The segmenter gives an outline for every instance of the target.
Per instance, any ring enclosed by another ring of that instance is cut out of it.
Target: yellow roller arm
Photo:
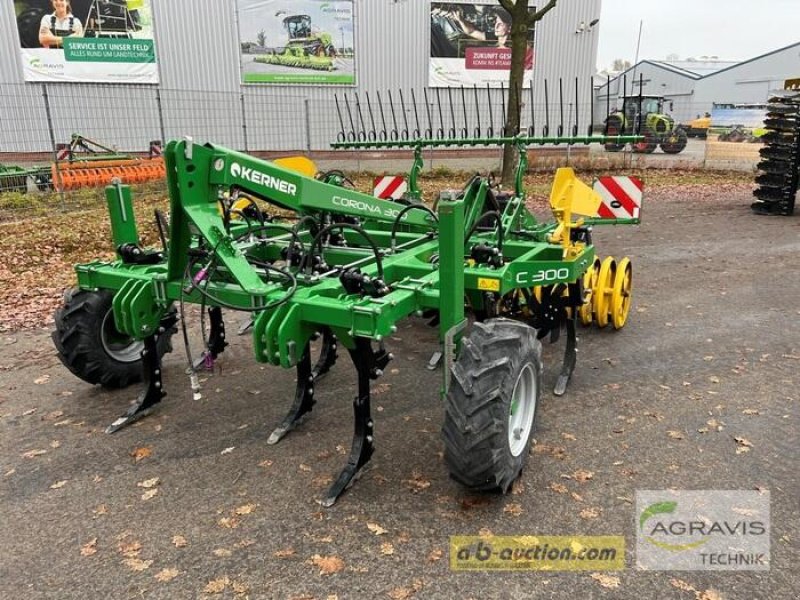
[[[575,257],[580,251],[579,244],[572,243],[570,239],[570,230],[583,225],[583,219],[572,222],[572,214],[575,213],[582,216],[597,216],[602,201],[600,196],[589,186],[578,179],[573,169],[568,167],[557,169],[550,195],[550,206],[558,225],[548,238],[551,243],[560,243],[564,248],[564,258]]]
[[[318,172],[318,170],[314,162],[303,156],[280,158],[273,161],[275,164],[287,169],[295,171],[310,178],[314,178]]]

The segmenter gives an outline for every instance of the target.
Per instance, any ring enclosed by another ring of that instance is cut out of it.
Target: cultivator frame
[[[140,248],[130,189],[119,182],[106,189],[117,261],[77,265],[79,287],[56,317],[55,339],[62,361],[76,374],[93,383],[69,349],[76,311],[81,294],[104,293],[113,297],[103,318],[100,301],[89,313],[105,324],[112,313],[116,334],[143,344],[141,364],[145,388],[132,408],[106,430],[112,433],[149,413],[163,396],[160,357],[177,321],[174,305],[196,303],[207,309],[212,328],[203,357],[195,363],[187,346],[192,388],[198,398],[197,364],[211,365],[226,346],[222,309],[245,312],[251,315],[253,349],[256,361],[298,370],[294,404],[267,442],[276,444],[313,408],[316,383],[334,364],[339,344],[348,351],[356,369],[358,393],[354,401],[354,434],[349,460],[321,503],[330,507],[372,456],[374,435],[369,383],[382,375],[392,357],[384,345],[402,319],[415,315],[430,318],[439,331],[443,369],[442,393],[447,399],[445,431],[446,457],[454,477],[473,489],[508,489],[525,462],[539,395],[541,371],[540,338],[555,341],[566,330],[565,355],[553,393],[564,394],[577,360],[576,322],[592,322],[592,305],[621,328],[629,311],[631,272],[626,260],[620,262],[620,275],[614,278],[611,259],[599,263],[591,239],[591,224],[639,222],[639,218],[600,218],[601,196],[567,169],[558,170],[550,199],[555,221],[542,224],[526,209],[523,182],[529,144],[609,143],[606,136],[518,137],[384,140],[381,145],[413,147],[416,159],[411,170],[411,201],[392,202],[355,191],[340,172],[319,173],[315,178],[306,158],[269,162],[212,144],[196,145],[190,140],[169,143],[165,152],[171,216],[168,231],[162,230],[163,251]],[[475,175],[455,197],[441,197],[433,209],[421,203],[415,177],[422,168],[421,149],[430,145],[485,146],[511,143],[520,151],[515,190],[503,193],[486,177]],[[469,421],[484,410],[499,411],[500,421],[479,445],[470,439],[478,424]],[[496,379],[499,396],[494,403],[476,397],[485,375]],[[295,213],[296,221],[265,212],[264,205]],[[312,365],[310,341],[320,338],[322,343],[320,358]],[[476,372],[470,367],[484,355],[496,358]],[[344,141],[336,147],[368,147],[376,142]],[[475,401],[480,404],[466,415],[462,403]],[[612,140],[621,144],[638,138],[618,136]],[[468,311],[476,318],[470,334]]]

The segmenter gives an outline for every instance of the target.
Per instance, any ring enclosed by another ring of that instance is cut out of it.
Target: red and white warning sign
[[[65,161],[70,159],[72,153],[71,149],[70,144],[56,144],[56,161]]]
[[[379,176],[374,179],[374,188],[373,195],[378,198],[385,199],[392,199],[396,200],[401,198],[405,193],[407,189],[407,183],[404,177],[400,176]]]
[[[643,182],[636,177],[620,176],[604,176],[597,179],[594,184],[594,190],[601,196],[602,202],[598,210],[598,216],[602,218],[640,218],[643,195]]]

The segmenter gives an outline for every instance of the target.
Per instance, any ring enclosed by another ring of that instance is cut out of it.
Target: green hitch
[[[131,191],[129,185],[123,185],[119,179],[115,178],[105,190],[107,203],[110,217],[113,243],[116,249],[125,244],[138,245],[139,239],[133,207]]]

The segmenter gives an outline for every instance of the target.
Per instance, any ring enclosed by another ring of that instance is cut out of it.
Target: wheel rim
[[[583,287],[587,293],[586,302],[582,304],[579,310],[579,314],[582,324],[587,326],[592,324],[593,298],[593,292],[595,288],[600,268],[601,262],[599,258],[595,258],[593,265],[587,271],[584,276]]]
[[[533,423],[536,407],[537,392],[535,375],[532,364],[527,363],[521,371],[514,386],[509,414],[508,442],[511,453],[514,457],[518,457],[525,449],[532,430]]]
[[[629,311],[631,299],[632,285],[632,267],[628,258],[624,258],[619,264],[615,275],[612,299],[612,316],[613,324],[615,329],[620,329],[625,325]]]
[[[594,316],[599,327],[602,328],[606,326],[608,322],[609,312],[610,296],[613,291],[613,285],[616,268],[616,263],[612,257],[607,257],[602,263],[596,284],[596,286],[593,291],[593,302]]]
[[[118,331],[115,324],[113,316],[113,311],[109,310],[105,316],[102,323],[100,337],[102,346],[106,353],[112,358],[120,362],[129,363],[135,362],[141,358],[141,353],[144,347],[144,342],[136,340]]]

